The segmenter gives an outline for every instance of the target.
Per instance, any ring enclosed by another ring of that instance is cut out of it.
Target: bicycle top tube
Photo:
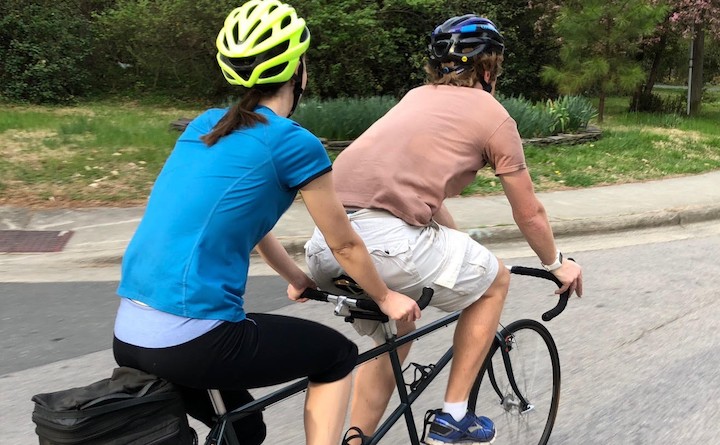
[[[365,294],[365,298],[336,295],[326,291],[307,288],[303,293],[302,297],[318,301],[335,303],[334,313],[338,316],[342,316],[349,320],[353,318],[375,320],[387,323],[388,318],[380,309],[378,305]],[[552,273],[542,269],[520,266],[507,266],[508,270],[513,274],[542,278],[554,282],[558,287],[562,287],[562,282]],[[561,294],[555,307],[542,314],[543,321],[549,321],[559,315],[566,307],[571,292],[567,290]],[[424,287],[422,295],[418,300],[418,305],[422,311],[430,303],[434,290]],[[353,283],[355,294],[362,293],[362,289]]]

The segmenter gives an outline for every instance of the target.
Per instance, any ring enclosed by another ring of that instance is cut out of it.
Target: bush
[[[332,140],[347,140],[356,138],[398,102],[393,96],[381,96],[383,97],[321,100],[304,97],[292,118],[318,136]],[[525,138],[548,136],[563,132],[574,132],[587,127],[588,122],[598,114],[589,99],[577,96],[562,97],[555,101],[542,102],[535,104],[521,96],[516,98],[497,97],[517,124],[520,135]]]
[[[684,94],[668,95],[662,95],[650,92],[648,93],[644,92],[640,93],[636,93],[632,96],[628,111],[634,112],[665,113],[683,114],[686,110],[686,98]]]
[[[590,120],[597,115],[597,111],[588,99],[578,96],[567,96],[561,97],[554,101],[549,100],[544,103],[535,104],[521,96],[514,98],[498,97],[500,101],[517,124],[520,135],[524,138],[543,137],[563,133],[571,133],[586,128]]]
[[[196,98],[220,97],[231,89],[224,79],[215,59],[216,52],[215,39],[225,17],[239,3],[229,0],[122,0],[96,16],[97,42],[95,51],[104,58],[103,76],[109,77],[108,86],[129,93],[162,93],[177,97]],[[119,63],[130,65],[127,69],[119,68]]]
[[[0,5],[0,95],[15,101],[38,103],[53,103],[68,102],[86,93],[89,76],[87,66],[90,58],[92,37],[88,20],[63,1],[51,2],[42,5],[32,2],[9,0]]]
[[[589,99],[581,96],[562,96],[555,101],[555,106],[560,107],[566,110],[568,118],[567,126],[560,131],[564,132],[576,132],[579,130],[587,128],[589,121],[597,116],[597,110]]]
[[[395,105],[398,100],[389,96],[360,99],[345,98],[328,100],[324,101],[310,98],[306,98],[301,101],[292,118],[316,135],[320,137],[332,140],[348,140],[356,138]]]

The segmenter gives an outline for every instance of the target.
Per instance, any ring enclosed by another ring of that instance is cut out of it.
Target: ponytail
[[[220,119],[211,132],[201,137],[201,140],[209,147],[213,146],[219,139],[235,130],[253,126],[259,123],[267,123],[267,119],[261,114],[254,111],[260,101],[263,97],[273,95],[277,90],[278,85],[274,85],[270,88],[262,88],[257,86],[253,88],[248,89],[239,102],[229,109],[227,113]]]

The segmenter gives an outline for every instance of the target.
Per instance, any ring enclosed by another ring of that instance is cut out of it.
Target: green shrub
[[[566,128],[563,129],[564,132],[576,132],[579,130],[587,128],[589,121],[597,117],[597,110],[589,99],[581,96],[563,96],[554,101],[557,106],[561,107],[567,111],[568,121]]]
[[[686,112],[686,97],[684,93],[678,94],[663,95],[651,92],[647,93],[636,93],[632,96],[629,108],[630,111],[635,112],[664,113],[670,113],[681,114]]]
[[[572,133],[587,127],[589,121],[598,114],[589,99],[578,96],[563,96],[554,101],[548,100],[547,102],[534,104],[522,96],[510,98],[500,97],[498,98],[510,115],[516,121],[520,135],[524,138],[544,137],[561,133]]]
[[[12,0],[3,3],[0,7],[0,95],[15,101],[37,103],[53,103],[68,102],[86,93],[89,74],[87,67],[91,52],[91,36],[87,19],[72,8],[68,2],[60,1],[40,5],[35,2]]]
[[[352,98],[333,99],[324,101],[310,98],[302,99],[292,118],[317,136],[331,140],[346,140],[353,139],[358,136],[396,104],[397,100],[388,96],[375,97],[362,99]]]
[[[396,104],[397,100],[389,95],[369,98],[349,98],[325,100],[306,98],[301,101],[292,118],[320,137],[332,140],[344,140],[353,139],[358,136]],[[535,104],[521,96],[509,98],[499,96],[498,99],[517,123],[520,135],[525,138],[542,137],[564,132],[576,132],[587,127],[589,120],[596,116],[597,112],[588,99],[576,96],[562,97],[555,101],[542,102]]]

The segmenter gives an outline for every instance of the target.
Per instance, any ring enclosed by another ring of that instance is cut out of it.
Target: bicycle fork
[[[495,376],[494,370],[491,359],[492,355],[488,357],[487,368],[490,381],[493,388],[500,398],[504,409],[508,411],[516,407],[521,415],[531,410],[535,407],[529,403],[522,394],[517,384],[512,366],[512,363],[508,352],[513,349],[515,340],[513,333],[504,337],[500,331],[496,335],[503,361],[505,371],[510,385],[517,400],[510,395],[505,395],[498,385]]]

